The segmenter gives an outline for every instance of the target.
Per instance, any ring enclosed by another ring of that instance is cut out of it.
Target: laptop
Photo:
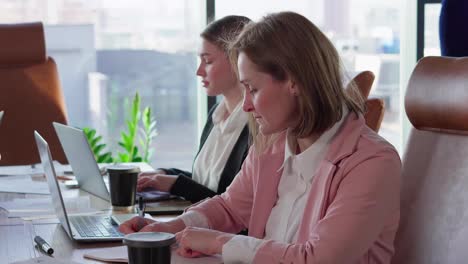
[[[121,241],[123,236],[118,230],[118,224],[113,220],[111,216],[95,215],[67,215],[66,209],[58,182],[56,177],[56,173],[53,165],[50,150],[48,144],[36,130],[34,133],[41,161],[52,198],[54,209],[62,226],[70,238],[77,241],[84,242],[115,241]]]
[[[75,128],[54,122],[53,125],[60,141],[67,158],[71,166],[79,186],[83,190],[101,198],[110,202],[110,194],[101,174],[98,164],[97,164],[88,141],[83,131]]]
[[[2,116],[3,118],[4,111],[0,111],[0,123],[1,125]]]
[[[108,187],[105,183],[101,174],[100,170],[85,134],[83,130],[54,122],[53,125],[75,176],[80,188],[105,200],[110,201],[110,195]],[[153,214],[181,214],[191,203],[168,193],[160,192],[153,190],[146,190],[142,192],[137,192],[137,196],[141,196],[147,202],[157,202],[155,203],[147,203],[146,212]],[[160,201],[171,200],[166,202]]]

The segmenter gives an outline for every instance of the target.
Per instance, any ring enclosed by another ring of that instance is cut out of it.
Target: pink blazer
[[[392,146],[366,126],[362,116],[350,113],[333,139],[325,158],[320,165],[317,173],[313,178],[310,194],[303,215],[296,216],[302,218],[297,242],[289,244],[266,239],[258,249],[253,263],[389,263],[394,252],[393,242],[398,227],[400,207],[399,208],[401,163],[399,156]],[[210,228],[226,232],[236,233],[245,228],[249,228],[249,236],[264,239],[267,220],[277,200],[278,185],[282,172],[280,168],[284,159],[285,133],[283,133],[273,145],[261,155],[256,155],[251,149],[239,174],[225,193],[207,200],[189,209],[197,211],[205,215],[209,221]]]

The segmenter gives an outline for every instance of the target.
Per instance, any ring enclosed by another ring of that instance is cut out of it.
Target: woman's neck
[[[321,134],[315,134],[313,135],[308,137],[302,138],[297,138],[297,147],[295,151],[297,155],[298,154],[299,154],[306,150],[308,148],[320,138]]]

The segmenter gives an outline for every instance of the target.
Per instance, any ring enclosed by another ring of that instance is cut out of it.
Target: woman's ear
[[[290,94],[294,96],[298,96],[299,94],[299,90],[297,85],[295,81],[290,79],[289,81],[288,79],[288,87]]]

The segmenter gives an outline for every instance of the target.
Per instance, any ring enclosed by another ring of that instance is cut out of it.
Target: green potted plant
[[[116,157],[109,151],[105,151],[107,145],[102,142],[102,136],[98,135],[95,129],[89,128],[83,128],[96,160],[98,163],[127,162],[149,162],[154,150],[150,148],[153,140],[157,135],[156,121],[150,107],[146,107],[141,111],[141,102],[139,94],[136,92],[129,110],[129,117],[125,120],[126,126],[125,130],[120,133],[120,139],[118,143],[122,151],[118,151]]]

